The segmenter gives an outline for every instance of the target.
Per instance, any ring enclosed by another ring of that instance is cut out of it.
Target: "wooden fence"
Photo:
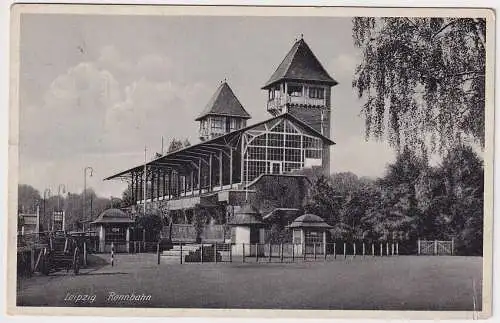
[[[418,255],[454,255],[454,240],[449,241],[431,240],[420,240],[420,238],[417,242]]]
[[[195,226],[191,224],[172,224],[172,242],[195,242],[197,236]],[[202,229],[200,235],[201,240],[207,242],[224,242],[228,232],[226,232],[224,225],[205,225]],[[168,237],[169,233],[169,229],[167,225],[162,232],[162,237]]]

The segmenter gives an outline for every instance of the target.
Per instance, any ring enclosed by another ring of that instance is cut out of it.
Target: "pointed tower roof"
[[[293,46],[271,77],[261,89],[267,89],[275,83],[283,80],[308,81],[314,81],[320,83],[327,84],[331,86],[338,84],[328,73],[323,67],[310,48],[304,40],[300,38]]]
[[[245,110],[240,102],[237,98],[232,90],[225,80],[218,88],[199,117],[194,120],[198,121],[205,117],[209,115],[230,116],[243,118],[247,119],[251,118],[250,114]]]

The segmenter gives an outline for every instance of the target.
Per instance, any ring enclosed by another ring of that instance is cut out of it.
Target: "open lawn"
[[[295,263],[262,263],[234,261],[229,263],[156,264],[156,254],[117,254],[114,268],[107,263],[107,257],[93,256],[94,267],[83,269],[78,277],[70,273],[62,272],[18,280],[17,303],[21,306],[112,306],[182,308],[229,308],[284,309],[425,310],[473,310],[473,279],[476,287],[476,310],[481,310],[482,261],[481,257],[413,256],[337,258],[325,262],[321,260],[304,262],[297,259]],[[151,295],[151,299],[143,301],[108,301],[109,293],[122,294]],[[68,300],[68,295],[95,295],[94,302]]]

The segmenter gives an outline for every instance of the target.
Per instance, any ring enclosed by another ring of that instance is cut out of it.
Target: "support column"
[[[135,199],[136,205],[140,198],[140,176],[138,172],[136,172],[135,177]]]
[[[168,177],[168,197],[169,195],[168,199],[171,199],[172,193],[172,169],[170,169]]]
[[[99,252],[101,252],[101,253],[105,252],[105,230],[103,225],[101,224],[99,232]]]
[[[130,229],[131,228],[127,227],[126,232],[126,252],[129,253],[130,253]]]
[[[194,195],[194,173],[192,169],[190,175],[191,191],[191,195]]]
[[[162,193],[163,199],[166,194],[166,172],[167,171],[163,170],[162,174],[163,188]]]
[[[230,188],[234,187],[233,186],[233,149],[231,146],[230,151],[230,163],[229,161],[230,167],[230,176],[229,174],[230,180]]]
[[[178,171],[176,171],[176,187],[177,185],[176,191],[176,195],[177,197],[181,196],[180,177],[180,175]]]
[[[323,231],[323,254],[325,257],[326,259],[327,249],[327,244],[326,235],[326,231],[327,230]]]
[[[160,194],[160,171],[161,170],[157,169],[156,182],[157,180],[157,192],[156,199],[159,200]]]
[[[138,175],[138,177],[140,180],[138,182],[138,188],[139,196],[138,201],[140,201],[142,200],[144,195],[143,194],[143,189],[144,183],[143,178],[144,176],[141,171],[141,174]]]
[[[210,154],[209,163],[209,189],[207,189],[211,192],[213,190],[212,187],[212,173],[213,169],[212,165],[213,165],[212,161],[213,157],[212,159],[212,154]]]
[[[131,182],[129,188],[130,188],[130,192],[132,197],[132,200],[135,200],[135,190],[134,192],[135,175],[136,174],[132,173],[131,178]]]
[[[223,184],[223,156],[222,149],[219,154],[219,180],[220,190],[222,190]]]
[[[151,168],[151,193],[150,197],[151,203],[154,200],[155,196],[155,172],[154,168]]]
[[[202,165],[202,161],[200,157],[198,166],[198,182],[199,194],[200,196],[202,192],[201,177]]]

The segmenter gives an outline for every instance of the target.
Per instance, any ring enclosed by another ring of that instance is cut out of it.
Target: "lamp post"
[[[64,195],[66,192],[66,188],[64,184],[59,184],[58,187],[58,212],[62,212],[62,230],[65,231],[65,218],[64,220],[65,215],[63,210],[61,210],[61,191]],[[53,218],[52,230],[54,230],[54,227],[55,219]]]
[[[51,191],[51,190],[47,188],[47,189],[44,190],[43,197],[43,210],[44,220],[46,217],[46,199],[50,197]],[[49,224],[50,226],[50,223]]]
[[[86,185],[87,175],[87,171],[90,171],[89,176],[90,177],[92,177],[93,173],[93,168],[89,166],[88,166],[84,168],[84,181],[83,200],[83,219],[81,220],[85,221],[86,219]],[[85,231],[85,228],[84,229]]]

